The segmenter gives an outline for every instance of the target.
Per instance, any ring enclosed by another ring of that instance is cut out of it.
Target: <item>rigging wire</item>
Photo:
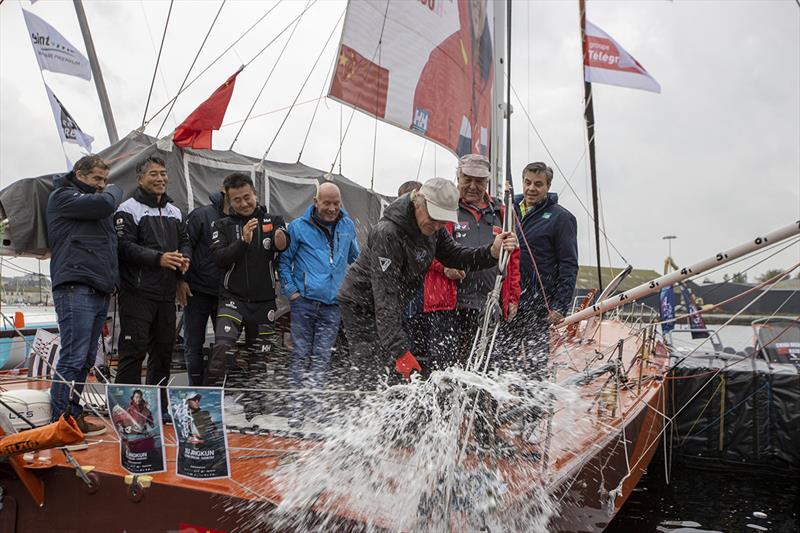
[[[421,173],[421,170],[424,158],[426,148],[428,143],[426,138],[426,140],[424,140],[423,145],[422,153],[420,157],[420,162],[418,166],[418,170],[416,176],[416,181],[419,181],[419,177]]]
[[[268,111],[253,115],[249,118],[252,119],[263,117],[284,111],[292,107],[287,105],[282,107],[274,109]],[[295,108],[301,106],[316,102],[318,103],[320,99],[324,99],[324,96],[316,98],[312,98],[295,104]],[[231,121],[221,125],[220,129],[231,126],[239,124],[245,120],[243,118],[238,120]]]
[[[153,52],[156,52],[156,46],[153,38],[152,29],[144,5],[144,0],[139,0],[139,4],[146,24]],[[158,68],[158,62],[157,60],[156,68],[161,80],[165,95],[171,94],[163,70]],[[142,121],[142,127],[144,127],[144,123],[146,116],[147,107],[149,106],[149,101],[147,106],[146,106]],[[173,111],[172,116],[173,121],[177,122],[176,118]],[[153,87],[151,83],[151,94]],[[158,53],[160,54],[160,49]]]
[[[316,104],[299,152],[297,160],[298,164],[300,162],[303,152],[315,120],[319,107],[320,102],[325,98],[325,92],[330,82],[330,80],[333,74],[336,63],[336,58],[332,63],[325,78],[320,95],[316,100]]]
[[[277,67],[293,36],[300,23],[303,16],[306,12],[317,0],[309,0],[306,4],[305,9],[291,22],[292,29],[280,52],[275,62],[269,72],[263,84],[244,119],[231,144],[228,150],[232,150],[252,112],[259,99]],[[275,41],[280,34],[246,64],[242,68],[242,69],[254,61],[256,57]]]
[[[531,117],[513,85],[508,83],[523,112],[529,124],[540,141],[548,155],[551,159],[558,172],[564,179],[570,190],[572,191],[580,205],[588,215],[593,222],[594,218],[588,208],[583,202],[558,163],[533,122]],[[625,264],[629,264],[627,260],[606,233],[601,227],[600,231]]]
[[[218,10],[192,62],[178,90],[178,95],[181,93],[189,76],[199,57],[210,35],[227,0],[222,0]],[[156,138],[159,138],[165,124],[177,100],[177,96],[172,101],[168,110],[156,135]]]
[[[254,28],[275,9],[278,7],[283,0],[278,0],[278,2],[273,6],[235,40],[220,54],[210,63],[190,82],[184,87],[183,91],[179,92],[161,108],[157,111],[145,122],[145,126],[150,122],[171,104],[180,94],[191,86],[220,59],[229,51]]]
[[[141,127],[144,128],[146,124],[146,118],[158,69],[168,27],[174,0],[170,0],[168,12],[166,19],[161,41],[159,48],[151,82],[145,108],[143,114]],[[142,5],[143,13],[144,11],[144,6]],[[145,14],[145,19],[147,24],[147,19]],[[149,30],[149,23],[148,25],[148,32]]]
[[[282,129],[289,117],[296,103],[306,86],[311,76],[316,68],[336,30],[344,17],[345,11],[342,11],[341,15],[332,29],[321,50],[308,73],[304,81],[296,95],[294,100],[291,105],[262,158],[262,164],[266,159],[267,155],[276,141]]]

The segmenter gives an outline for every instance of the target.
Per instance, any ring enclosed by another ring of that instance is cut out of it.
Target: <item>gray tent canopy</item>
[[[174,145],[170,139],[158,140],[136,130],[99,153],[111,166],[109,181],[122,187],[125,199],[132,195],[137,185],[135,170],[138,163],[148,157],[155,155],[165,160],[169,177],[167,193],[185,215],[196,207],[208,204],[210,194],[220,189],[224,177],[234,171],[251,175],[260,200],[271,212],[282,215],[289,221],[301,215],[311,202],[318,184],[329,179],[338,185],[342,191],[343,205],[356,224],[359,241],[363,243],[369,229],[380,217],[383,209],[392,199],[365,188],[341,175],[335,174],[326,176],[326,172],[300,163],[285,163],[265,161],[229,151],[183,149]],[[0,191],[0,214],[2,234],[0,254],[6,255],[46,257],[48,253],[45,218],[47,200],[53,188],[53,178],[60,174],[53,174],[32,178],[20,179]]]

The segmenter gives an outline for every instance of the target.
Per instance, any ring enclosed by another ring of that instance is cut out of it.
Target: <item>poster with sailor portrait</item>
[[[167,389],[171,416],[178,446],[176,461],[178,476],[194,479],[208,479],[227,478],[230,474],[230,468],[224,420],[224,398],[222,389],[201,387],[171,387]]]
[[[110,384],[106,388],[107,405],[115,431],[120,441],[120,454],[121,466],[132,474],[148,474],[166,471],[166,462],[161,414],[161,402],[159,388],[154,386]]]

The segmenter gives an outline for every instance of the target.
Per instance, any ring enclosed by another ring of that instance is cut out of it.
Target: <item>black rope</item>
[[[146,121],[147,112],[149,107],[149,102],[150,102],[155,80],[159,65],[168,26],[173,5],[174,0],[170,0],[169,8],[158,52],[157,59],[154,70],[143,115],[141,127],[144,128]]]
[[[262,161],[265,160],[268,154],[286,122],[306,85],[319,62],[341,21],[344,16],[345,12],[343,11],[330,33],[304,81],[294,99],[291,105],[262,158]]]
[[[183,91],[178,92],[175,96],[156,112],[145,122],[145,126],[169,106],[173,102],[177,99],[180,94],[192,85],[220,59],[228,52],[242,39],[276,8],[283,0],[278,0],[278,2],[273,6],[244,32],[208,65],[190,82],[184,87]]]
[[[222,0],[218,10],[196,54],[178,90],[178,94],[179,96],[199,56],[202,51],[213,28],[227,0]],[[157,138],[159,138],[167,119],[177,100],[177,96],[172,101],[168,110],[156,135]]]
[[[228,150],[232,150],[239,137],[239,136],[250,117],[252,112],[271,77],[276,69],[292,38],[299,25],[300,21],[306,10],[304,10],[293,22],[293,26],[291,31],[280,52],[268,74],[258,93],[240,126]],[[310,1],[306,5],[306,9],[313,3]],[[248,64],[252,62],[255,57],[248,63]]]

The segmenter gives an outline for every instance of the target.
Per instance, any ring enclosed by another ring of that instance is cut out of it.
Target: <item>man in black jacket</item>
[[[184,352],[190,386],[203,386],[205,373],[202,350],[206,335],[206,328],[209,317],[215,325],[220,281],[222,273],[214,261],[211,249],[211,230],[212,224],[226,215],[228,209],[227,201],[222,190],[209,195],[210,204],[194,209],[187,218],[187,231],[192,251],[193,260],[184,280],[178,281],[178,303],[184,306],[183,322],[184,326]]]
[[[459,192],[453,183],[443,178],[432,178],[417,191],[401,197],[386,208],[382,218],[370,231],[366,245],[358,259],[350,268],[338,296],[353,363],[355,367],[353,378],[361,389],[372,389],[379,385],[380,374],[393,363],[395,371],[407,379],[413,370],[421,371],[420,366],[411,351],[412,344],[402,326],[403,314],[409,302],[422,288],[423,278],[434,258],[447,267],[465,270],[479,270],[495,266],[502,247],[511,252],[517,246],[513,232],[499,233],[491,244],[475,249],[457,244],[443,228],[446,222],[457,223]]]
[[[283,218],[267,212],[265,208],[257,204],[256,192],[250,177],[244,174],[235,173],[224,178],[223,187],[232,211],[230,215],[215,222],[212,226],[212,251],[215,263],[223,272],[220,286],[215,333],[215,343],[208,366],[208,381],[212,383],[217,381],[229,370],[233,369],[236,343],[240,333],[244,327],[247,348],[246,353],[238,362],[247,365],[252,378],[253,366],[264,363],[253,354],[268,350],[274,334],[275,292],[275,268],[278,253],[286,249],[289,239]]]
[[[191,249],[182,214],[166,193],[168,177],[164,160],[151,155],[136,166],[138,186],[131,198],[121,204],[115,216],[122,286],[119,297],[121,330],[119,344],[119,360],[116,383],[141,384],[141,370],[145,355],[149,353],[146,384],[165,386],[169,379],[176,325],[175,306],[177,280],[190,268]],[[162,410],[166,409],[165,394],[162,394]]]
[[[71,172],[54,180],[55,189],[48,198],[47,215],[48,240],[52,255],[50,266],[54,301],[59,324],[61,351],[56,367],[58,380],[74,381],[74,393],[70,398],[70,384],[60,381],[54,382],[51,388],[52,421],[56,421],[68,409],[85,435],[98,435],[105,431],[104,425],[86,421],[80,402],[80,396],[89,371],[94,364],[102,327],[105,321],[110,297],[118,285],[117,238],[114,229],[112,216],[122,197],[122,190],[114,184],[106,186],[109,167],[99,156],[91,155],[79,159]]]

